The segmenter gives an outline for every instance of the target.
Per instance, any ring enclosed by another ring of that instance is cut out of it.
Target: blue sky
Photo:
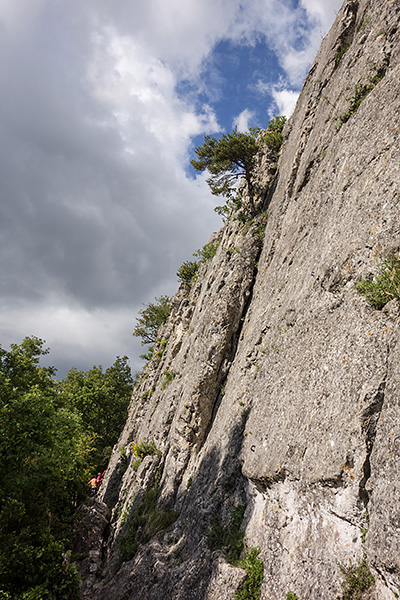
[[[281,0],[141,0],[17,0],[2,0],[0,7],[0,175],[2,180],[0,211],[0,344],[5,348],[31,334],[44,339],[51,350],[49,358],[63,376],[72,366],[86,370],[94,364],[111,365],[117,355],[129,355],[133,371],[142,367],[140,341],[131,335],[139,309],[162,294],[173,295],[177,289],[176,270],[223,224],[213,210],[218,201],[209,193],[204,174],[195,175],[189,165],[195,148],[207,134],[256,125],[265,127],[273,114],[290,115],[307,72],[323,39],[341,6],[341,0],[303,0],[294,3]]]

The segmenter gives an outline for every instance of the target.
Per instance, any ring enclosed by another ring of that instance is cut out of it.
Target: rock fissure
[[[363,465],[363,476],[359,484],[359,497],[361,502],[366,509],[369,501],[369,495],[366,488],[367,483],[371,475],[371,463],[370,459],[372,453],[377,430],[378,423],[384,402],[386,382],[382,382],[379,386],[378,390],[368,407],[363,411],[361,419],[361,427],[365,440],[366,456]]]

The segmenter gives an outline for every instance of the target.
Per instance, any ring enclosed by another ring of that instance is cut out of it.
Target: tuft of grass
[[[365,559],[364,559],[357,564],[346,568],[342,566],[340,567],[345,577],[343,584],[343,595],[340,600],[361,600],[365,592],[373,586],[376,581],[370,571]]]
[[[261,588],[264,572],[264,564],[261,559],[257,558],[260,552],[259,548],[254,548],[247,551],[243,559],[236,565],[243,568],[247,571],[247,578],[234,594],[234,600],[259,600],[261,592]]]
[[[142,461],[142,459],[141,458],[137,458],[132,464],[132,469],[135,471],[137,471]]]
[[[349,48],[349,46],[340,46],[337,51],[335,61],[336,66],[339,64],[344,55],[347,51]]]
[[[368,15],[365,15],[358,25],[357,27],[357,31],[359,32],[364,30],[364,29],[368,27],[372,20],[372,17]]]
[[[286,596],[286,600],[298,600],[298,596],[293,592],[288,592]]]
[[[175,377],[175,373],[171,371],[166,371],[164,374],[164,379],[162,385],[162,389],[164,390],[167,386]]]
[[[119,541],[119,559],[121,563],[132,559],[135,554],[140,543],[147,543],[155,534],[168,528],[175,522],[179,515],[179,512],[173,511],[158,511],[156,507],[161,490],[158,483],[145,492],[138,508],[131,515],[127,516],[124,532]]]
[[[400,298],[400,256],[395,254],[390,254],[383,262],[380,268],[379,274],[372,280],[359,280],[356,284],[356,288],[360,293],[364,295],[368,302],[376,309],[380,310],[391,300],[395,298]]]
[[[355,86],[353,95],[346,100],[349,102],[348,110],[340,116],[337,128],[338,129],[349,120],[352,115],[357,111],[362,102],[366,97],[383,78],[386,71],[385,67],[374,65],[372,72],[369,75],[366,82],[359,81]]]
[[[146,442],[147,441],[140,442],[132,442],[130,445],[130,452],[138,457],[142,459],[146,456],[150,455],[154,455],[161,456],[162,455],[161,451],[157,449],[154,441]]]
[[[244,545],[243,543],[244,533],[240,528],[243,518],[245,510],[245,506],[239,504],[232,512],[230,523],[228,527],[224,527],[219,517],[215,515],[212,519],[212,527],[208,534],[208,544],[211,550],[224,549],[228,563],[236,564],[243,550]]]

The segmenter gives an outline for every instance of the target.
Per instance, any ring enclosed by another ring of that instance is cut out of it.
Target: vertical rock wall
[[[261,599],[284,599],[291,590],[302,600],[335,599],[341,596],[342,566],[356,564],[364,558],[375,578],[374,598],[390,599],[400,593],[399,395],[400,383],[400,301],[392,299],[381,312],[372,308],[354,287],[358,278],[375,276],[382,257],[400,247],[399,171],[399,18],[399,1],[354,0],[345,2],[308,75],[294,113],[285,129],[285,140],[275,179],[269,156],[260,156],[256,180],[258,216],[247,224],[232,218],[212,240],[219,243],[215,257],[204,264],[193,288],[181,287],[173,302],[170,320],[159,332],[160,339],[134,393],[127,423],[112,456],[100,499],[85,506],[84,524],[100,513],[102,526],[82,563],[84,596],[92,599],[179,600],[220,600],[231,598],[247,573],[226,561],[226,553],[211,541],[215,532],[229,531],[240,508],[246,546],[259,548],[264,567]],[[140,461],[130,452],[131,442],[153,441],[158,451]],[[149,489],[154,491],[156,511],[144,513],[143,505],[150,506]],[[104,502],[111,510],[110,526],[104,526]],[[356,96],[369,89],[357,108]]]

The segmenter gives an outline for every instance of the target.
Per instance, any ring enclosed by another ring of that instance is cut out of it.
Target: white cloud
[[[319,0],[301,0],[300,5],[306,10],[310,17],[316,21],[319,25],[321,34],[325,36],[329,29],[335,16],[343,4],[343,0],[325,0],[322,2]]]
[[[234,119],[233,124],[234,127],[237,127],[238,131],[244,132],[248,131],[250,126],[249,123],[254,117],[254,112],[246,108]]]
[[[272,95],[274,99],[277,106],[277,114],[284,115],[289,118],[293,112],[295,108],[299,93],[292,90],[286,89],[276,89],[275,87],[272,91]]]

